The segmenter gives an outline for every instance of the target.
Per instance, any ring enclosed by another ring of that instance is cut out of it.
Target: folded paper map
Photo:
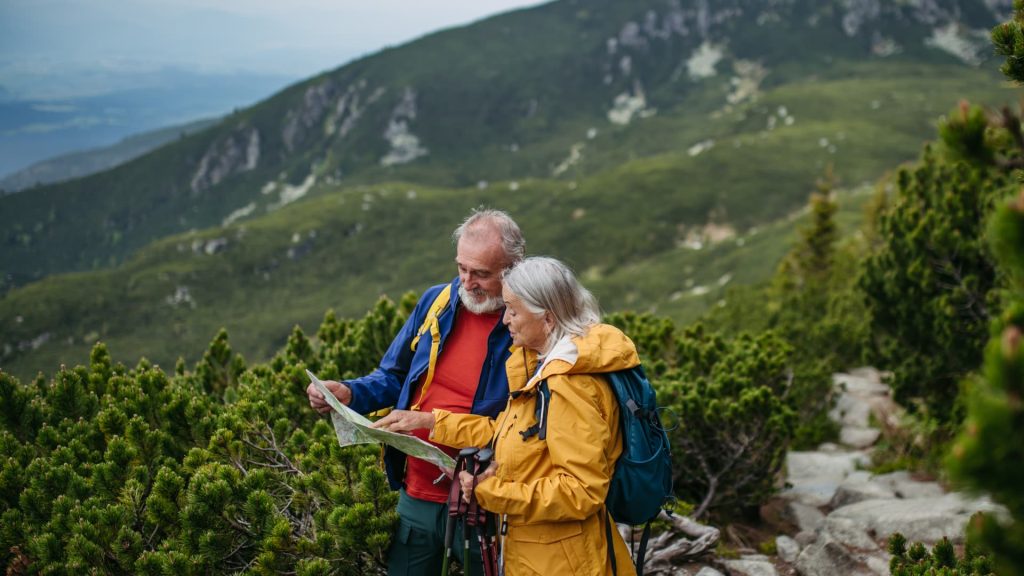
[[[331,416],[340,446],[370,443],[382,443],[395,448],[410,456],[428,461],[440,467],[451,469],[455,464],[455,460],[435,446],[409,435],[371,428],[372,422],[343,404],[333,395],[323,382],[307,369],[306,372],[314,386],[321,392],[332,409]]]

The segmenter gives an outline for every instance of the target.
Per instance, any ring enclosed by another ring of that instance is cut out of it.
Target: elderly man
[[[362,414],[388,407],[425,411],[441,408],[453,412],[496,416],[505,405],[509,390],[504,366],[513,340],[503,322],[502,272],[524,258],[525,242],[517,224],[504,212],[478,208],[454,232],[458,277],[451,282],[427,289],[374,372],[366,376],[343,382],[327,382],[328,389],[343,403]],[[383,456],[391,488],[400,490],[398,509],[400,521],[389,556],[389,575],[439,574],[442,565],[449,481],[436,466],[389,448]],[[311,406],[323,414],[330,410],[324,398],[311,384],[307,391]],[[469,573],[482,574],[478,550],[474,550]],[[414,433],[427,441],[426,429]],[[442,447],[454,456],[454,450]]]

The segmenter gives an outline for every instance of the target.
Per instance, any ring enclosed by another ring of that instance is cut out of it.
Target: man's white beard
[[[504,305],[502,298],[497,296],[486,296],[484,301],[478,303],[472,294],[462,285],[460,284],[458,292],[461,301],[464,307],[473,314],[483,314],[496,312],[501,309]],[[479,294],[486,295],[482,291],[478,291]]]

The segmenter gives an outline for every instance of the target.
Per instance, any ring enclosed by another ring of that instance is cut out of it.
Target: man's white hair
[[[505,211],[482,207],[474,208],[471,213],[455,230],[452,235],[453,241],[456,245],[462,237],[474,237],[485,233],[489,230],[496,232],[500,237],[503,250],[506,256],[505,266],[511,266],[521,261],[525,255],[525,240],[518,225]]]

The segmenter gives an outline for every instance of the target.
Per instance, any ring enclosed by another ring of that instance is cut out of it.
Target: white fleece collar
[[[579,356],[579,351],[577,346],[572,340],[572,336],[566,335],[554,344],[549,352],[543,357],[540,365],[532,378],[527,382],[526,387],[531,386],[541,375],[548,364],[555,360],[560,360],[566,362],[571,366],[575,364]]]

